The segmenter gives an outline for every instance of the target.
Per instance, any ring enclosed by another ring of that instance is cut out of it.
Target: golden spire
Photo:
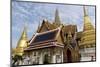
[[[18,42],[18,44],[16,48],[16,55],[18,55],[22,56],[24,52],[24,49],[28,46],[27,39],[26,26],[25,26],[21,36]]]
[[[59,25],[60,24],[61,24],[60,18],[59,15],[58,9],[56,9],[55,14],[55,21],[54,22]]]
[[[87,13],[85,6],[83,6],[84,14],[84,16],[88,16]]]
[[[90,17],[88,16],[85,6],[83,7],[84,15],[84,27],[83,31],[88,30],[94,29],[93,25],[91,23]]]
[[[84,11],[83,9],[84,13],[84,26],[81,39],[81,44],[79,44],[83,46],[83,44],[86,48],[87,47],[95,46],[95,30],[92,24],[91,23],[90,17],[88,15],[86,11],[85,7],[83,7]]]

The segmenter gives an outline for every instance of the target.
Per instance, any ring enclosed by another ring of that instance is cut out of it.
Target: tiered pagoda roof
[[[26,51],[30,50],[39,49],[47,47],[53,47],[58,46],[59,47],[63,47],[63,44],[60,43],[56,40],[58,40],[57,37],[61,36],[60,35],[60,33],[61,29],[59,28],[52,30],[40,33],[35,34],[35,35],[31,40],[29,44],[29,47],[26,49],[24,50]],[[58,35],[59,35],[60,36],[58,36]]]
[[[85,7],[83,8],[84,12],[84,26],[81,38],[81,41],[80,46],[86,47],[90,47],[95,46],[95,42],[96,44],[95,39],[95,29],[91,23],[91,21],[88,15],[87,14]]]

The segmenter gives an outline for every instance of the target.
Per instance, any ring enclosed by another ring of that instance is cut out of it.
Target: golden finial
[[[84,16],[88,16],[87,15],[86,7],[84,6],[83,6]]]

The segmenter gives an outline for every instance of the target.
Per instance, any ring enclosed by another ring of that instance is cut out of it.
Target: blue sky
[[[82,31],[83,27],[83,6],[76,5],[72,5],[56,4],[41,3],[27,2],[22,2],[12,1],[12,47],[14,47],[15,48],[19,39],[21,35],[25,24],[27,25],[27,29],[28,39],[30,39],[34,33],[36,33],[37,28],[40,22],[41,24],[42,22],[43,21],[41,20],[46,19],[52,23],[54,20],[55,14],[55,10],[58,9],[59,11],[59,13],[60,19],[62,23],[67,25],[70,24],[76,24],[78,27],[78,31]],[[90,17],[92,23],[95,27],[95,7],[93,6],[86,6],[87,12]]]

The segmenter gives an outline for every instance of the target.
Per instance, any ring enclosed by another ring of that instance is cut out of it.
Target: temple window
[[[36,52],[34,52],[34,56],[36,56]]]
[[[72,37],[74,37],[74,34],[72,34]]]
[[[61,63],[61,56],[60,55],[56,55],[56,63]]]

